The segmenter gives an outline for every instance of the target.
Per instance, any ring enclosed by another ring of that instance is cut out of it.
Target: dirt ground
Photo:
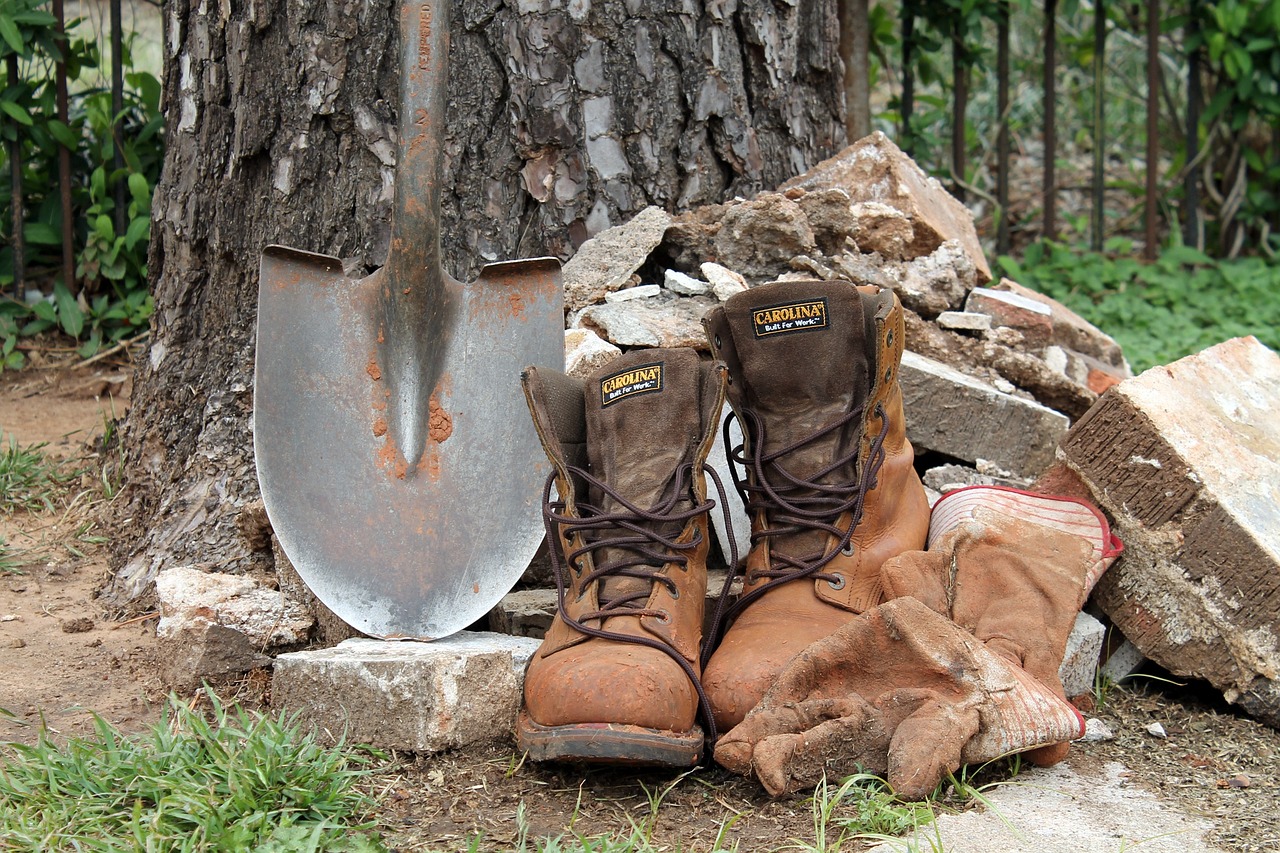
[[[638,831],[658,849],[709,850],[717,843],[745,851],[770,850],[816,842],[812,803],[803,795],[771,801],[754,783],[705,766],[685,775],[534,766],[507,748],[424,757],[394,756],[379,767],[369,786],[384,802],[379,818],[390,845],[397,850],[461,850],[479,835],[475,850],[509,850],[521,840],[563,835],[627,837]],[[107,622],[93,598],[107,571],[104,531],[98,520],[106,496],[92,473],[68,489],[69,504],[53,512],[0,514],[1,554],[25,563],[16,572],[0,570],[0,741],[31,742],[42,722],[61,737],[88,733],[95,712],[128,732],[155,722],[168,689],[161,681],[154,618],[126,623]],[[1112,741],[1076,745],[1068,762],[1082,774],[1115,760],[1129,768],[1128,783],[1150,791],[1175,808],[1213,823],[1210,841],[1228,852],[1280,851],[1280,733],[1240,716],[1203,686],[1178,687],[1142,679],[1132,687],[1110,689],[1102,706],[1090,711],[1116,733]],[[6,449],[11,436],[22,446],[47,441],[44,451],[95,472],[101,467],[100,437],[112,418],[123,416],[130,392],[127,369],[99,364],[79,371],[30,371],[0,374],[0,428]],[[1004,766],[983,772],[976,784],[1027,781],[1030,777]],[[263,697],[267,682],[260,672],[248,695]],[[955,799],[944,804],[955,809],[982,807]],[[1163,725],[1164,738],[1147,732],[1152,722]]]

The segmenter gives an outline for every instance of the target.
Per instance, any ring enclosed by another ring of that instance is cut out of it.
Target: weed
[[[80,471],[68,470],[67,466],[50,459],[42,452],[48,443],[39,443],[22,447],[10,435],[7,448],[0,451],[0,512],[11,513],[16,510],[35,511],[54,509],[55,501],[66,485],[79,477]]]
[[[95,717],[95,734],[56,745],[43,729],[35,745],[7,744],[0,748],[0,836],[17,849],[64,850],[95,849],[139,849],[173,851],[225,849],[344,851],[355,853],[385,849],[368,823],[359,823],[375,804],[354,786],[368,773],[369,756],[341,744],[334,748],[321,747],[313,734],[303,734],[295,718],[261,715],[225,705],[211,695],[211,721],[172,697],[160,720],[147,734],[128,738],[103,719]]]

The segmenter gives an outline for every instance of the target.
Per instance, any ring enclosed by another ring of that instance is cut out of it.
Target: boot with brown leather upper
[[[734,727],[756,704],[782,669],[801,650],[883,600],[879,569],[884,560],[908,550],[924,549],[930,512],[906,433],[898,374],[904,339],[902,307],[893,291],[839,281],[784,281],[764,285],[733,296],[703,319],[714,354],[726,363],[730,376],[728,397],[745,439],[731,453],[736,483],[751,520],[751,549],[746,560],[742,595],[722,620],[730,626],[705,668],[703,682],[720,732]]]
[[[703,468],[723,406],[726,378],[723,364],[704,362],[693,349],[648,349],[622,355],[583,381],[552,370],[529,368],[522,379],[534,423],[554,470],[544,493],[544,508],[559,594],[559,611],[526,673],[518,743],[532,758],[689,767],[700,760],[704,739],[698,712],[709,721],[709,707],[699,684],[708,543],[708,502]]]

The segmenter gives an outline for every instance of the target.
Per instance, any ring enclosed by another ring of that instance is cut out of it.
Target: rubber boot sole
[[[629,725],[602,723],[587,723],[558,726],[542,726],[522,710],[517,725],[517,741],[519,748],[535,761],[555,761],[682,768],[695,766],[701,759],[704,746],[704,736],[700,727],[695,725],[689,732],[674,732]]]

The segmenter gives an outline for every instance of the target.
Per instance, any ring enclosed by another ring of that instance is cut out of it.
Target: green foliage
[[[42,452],[46,444],[42,443],[21,447],[10,435],[7,448],[0,448],[0,512],[52,510],[58,497],[68,483],[78,479],[80,472],[49,458]]]
[[[1134,258],[1128,241],[1113,240],[1108,248],[1117,255],[1096,253],[1047,241],[1029,246],[1021,261],[1002,256],[996,264],[1002,273],[1065,304],[1118,340],[1135,371],[1166,363],[1229,338],[1252,334],[1269,347],[1280,350],[1280,263],[1260,258],[1217,261],[1189,247],[1177,246],[1165,251],[1155,263],[1147,264]]]
[[[147,262],[151,200],[163,160],[163,125],[160,82],[150,73],[132,70],[125,74],[124,110],[118,115],[112,113],[110,91],[81,78],[101,61],[95,36],[79,37],[79,21],[68,22],[66,39],[58,38],[53,17],[42,10],[43,0],[4,0],[0,8],[0,56],[19,56],[17,79],[11,79],[7,61],[0,64],[4,82],[0,87],[0,168],[8,175],[14,142],[21,168],[25,214],[25,271],[49,297],[47,304],[23,305],[0,299],[0,369],[21,367],[25,360],[16,346],[19,339],[55,329],[79,341],[81,355],[89,357],[104,345],[133,335],[147,326],[153,305],[147,293]],[[12,196],[5,192],[0,201],[0,288],[14,282]],[[72,217],[76,256],[75,281],[61,281],[61,229],[65,216]],[[57,119],[55,64],[60,57],[66,61],[70,92],[67,122]],[[58,183],[58,163],[62,145],[71,150],[71,211],[63,211]],[[119,184],[127,189],[124,209],[117,212],[114,188]],[[131,67],[130,38],[123,47],[122,60],[127,70]],[[114,167],[117,142],[113,130],[117,122],[122,169]],[[125,225],[117,233],[116,214],[122,214]]]
[[[36,745],[7,744],[0,748],[0,846],[41,851],[102,850],[193,851],[202,850],[313,851],[360,853],[385,850],[368,823],[359,823],[374,805],[355,785],[368,774],[368,758],[342,745],[332,749],[319,746],[313,733],[304,735],[295,719],[249,713],[238,707],[226,708],[213,697],[212,722],[173,698],[160,721],[146,735],[127,737],[98,717],[93,736],[55,745],[43,731]]]

